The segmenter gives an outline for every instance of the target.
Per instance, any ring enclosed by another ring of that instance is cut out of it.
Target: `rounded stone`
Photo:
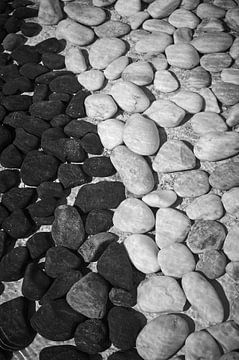
[[[191,219],[194,220],[202,219],[205,220],[216,220],[220,219],[223,215],[224,211],[220,196],[213,194],[206,194],[200,196],[193,200],[191,204],[187,206],[186,211],[187,216]]]
[[[164,20],[156,19],[150,19],[145,21],[144,22],[142,26],[143,28],[144,29],[148,31],[153,32],[159,31],[160,32],[164,32],[172,36],[175,30],[174,26],[171,25],[171,24]]]
[[[156,122],[159,126],[169,128],[178,126],[181,123],[184,118],[186,114],[184,110],[175,104],[171,101],[167,99],[156,99],[144,113],[145,115]]]
[[[210,85],[211,83],[211,77],[210,75],[203,67],[199,66],[191,70],[187,71],[186,76],[186,83],[189,88],[193,88],[198,89],[204,88]]]
[[[225,15],[225,10],[220,7],[216,6],[213,4],[201,3],[203,4],[199,4],[196,10],[196,15],[202,19],[207,18],[223,18]]]
[[[235,162],[231,161],[233,162],[228,162],[217,166],[214,171],[213,171],[209,177],[209,182],[211,186],[217,189],[224,190],[230,190],[231,188],[239,186],[239,162]]]
[[[183,8],[179,8],[181,9],[176,9],[176,10],[172,12],[168,19],[169,23],[175,27],[178,28],[184,27],[192,29],[195,29],[198,25],[200,23],[200,19],[192,12]]]
[[[100,38],[114,38],[121,37],[125,35],[130,32],[130,27],[128,24],[121,21],[111,20],[109,20],[100,25],[95,27],[94,30],[95,34]]]
[[[104,73],[105,77],[109,80],[114,80],[118,79],[121,75],[123,71],[129,63],[129,58],[126,56],[122,56],[113,61],[108,65],[104,71]]]
[[[179,83],[177,79],[170,71],[166,70],[159,70],[161,71],[156,71],[154,79],[154,86],[156,90],[167,93],[170,92],[172,92],[178,89],[179,85]]]
[[[196,271],[198,271],[204,274],[207,278],[212,280],[216,279],[224,274],[227,261],[226,257],[223,252],[221,252],[217,250],[208,250],[201,254],[200,253],[199,259],[196,265]]]
[[[106,18],[106,14],[104,10],[100,8],[84,4],[80,4],[80,2],[75,1],[71,1],[73,2],[67,3],[64,7],[64,11],[68,16],[70,18],[81,24],[89,26],[95,26],[101,24]]]
[[[235,187],[226,192],[222,195],[222,202],[225,209],[229,214],[237,218],[239,217],[239,187]]]
[[[190,334],[186,340],[185,345],[185,351],[186,359],[195,360],[200,358],[203,359],[218,360],[221,354],[220,348],[215,340],[207,331],[201,330],[202,331],[197,331]]]
[[[141,9],[141,1],[139,0],[132,0],[129,2],[126,0],[117,0],[116,4],[115,5],[115,9],[121,16],[125,16],[127,17],[132,15],[140,11]]]
[[[226,272],[234,281],[239,282],[239,261],[234,261],[230,262],[226,265],[225,270]]]
[[[206,112],[200,112],[194,115],[191,119],[191,125],[194,132],[200,135],[203,135],[209,132],[214,131],[221,131],[223,132],[228,130],[226,123],[220,115],[214,112],[204,111]]]
[[[106,68],[110,63],[124,54],[126,50],[126,46],[124,42],[121,40],[117,38],[103,38],[95,41],[90,48],[89,53],[89,61],[91,65],[93,68],[101,70]]]
[[[199,94],[195,92],[187,90],[182,90],[181,88],[181,90],[171,97],[171,100],[177,104],[180,107],[192,114],[195,114],[201,111],[204,105],[204,101],[203,97]]]
[[[192,39],[193,34],[191,29],[185,27],[181,27],[177,29],[176,29],[173,35],[174,40],[174,44],[178,44],[183,43],[189,44]]]
[[[138,61],[128,65],[123,71],[121,75],[121,78],[125,81],[129,81],[137,85],[142,86],[152,83],[154,76],[154,74],[152,68],[148,62],[142,61]]]
[[[56,28],[56,30],[55,35],[57,39],[64,39],[75,45],[84,46],[90,44],[94,39],[94,33],[91,29],[72,20],[68,18],[59,22]]]
[[[174,186],[174,191],[181,197],[197,197],[206,194],[209,190],[210,187],[209,183],[209,179],[208,175],[205,171],[201,170],[192,170],[181,174],[175,179]]]
[[[111,96],[106,94],[93,94],[88,96],[85,100],[85,107],[87,116],[101,120],[104,120],[110,118],[115,115],[118,109],[116,104]]]
[[[179,0],[157,0],[155,1],[149,5],[147,10],[153,19],[154,18],[163,18],[169,16],[179,5],[181,1]]]
[[[236,8],[230,9],[226,12],[225,20],[229,26],[232,30],[237,31],[239,30],[239,14],[238,7],[234,7]]]
[[[135,51],[138,53],[163,53],[167,47],[171,44],[172,44],[172,36],[168,34],[163,32],[158,31],[155,33],[149,34],[138,41],[137,42],[135,46]]]
[[[180,43],[172,45],[171,45],[166,48],[165,52],[167,59],[168,63],[172,66],[178,67],[184,69],[191,69],[198,65],[200,60],[199,55],[197,51],[192,45],[184,43]]]
[[[103,72],[99,70],[91,69],[92,70],[85,71],[80,73],[77,77],[78,80],[81,85],[85,88],[90,91],[95,91],[100,89],[103,87],[105,79],[104,73]]]
[[[232,46],[233,39],[232,35],[228,33],[222,32],[208,32],[210,33],[205,33],[200,35],[192,40],[191,43],[196,50],[203,54],[214,53],[223,52],[230,48],[231,44]]]
[[[124,126],[125,126],[123,122],[117,119],[107,119],[107,120],[99,122],[97,128],[99,137],[100,137],[102,143],[105,148],[111,150],[115,147],[122,144],[123,142],[123,136]]]
[[[158,189],[155,191],[153,191],[142,197],[142,199],[148,206],[152,207],[161,208],[165,208],[169,207],[175,203],[177,199],[177,194],[172,190],[166,190]]]
[[[87,67],[86,61],[83,53],[81,49],[75,46],[72,46],[68,48],[65,55],[65,65],[67,70],[72,72],[76,74],[86,71]]]
[[[232,60],[231,56],[227,53],[222,53],[216,52],[218,53],[210,53],[202,56],[200,60],[200,65],[206,70],[210,72],[219,72],[225,68],[227,68],[231,65],[232,61]]]
[[[224,242],[223,249],[224,252],[231,261],[239,261],[239,244],[238,240],[239,232],[239,225],[237,224],[234,225],[234,226],[230,228]]]
[[[228,83],[221,81],[220,83],[220,81],[213,85],[212,86],[212,90],[218,100],[224,105],[231,106],[229,105],[234,105],[239,102],[239,85],[234,84],[232,83]]]

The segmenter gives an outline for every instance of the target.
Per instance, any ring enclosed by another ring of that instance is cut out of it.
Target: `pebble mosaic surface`
[[[1,0],[0,7],[0,291],[0,360],[64,360],[239,360],[239,355],[239,107],[239,0],[17,0]]]

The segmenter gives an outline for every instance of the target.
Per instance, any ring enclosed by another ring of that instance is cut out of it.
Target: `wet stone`
[[[35,103],[32,104],[29,109],[31,115],[34,116],[39,117],[47,121],[52,120],[53,117],[62,113],[64,108],[64,106],[62,102],[60,101],[56,101],[50,100],[48,101],[42,101]]]
[[[88,133],[82,137],[81,140],[81,145],[82,147],[87,153],[95,155],[100,155],[103,151],[103,146],[98,135],[94,133]]]
[[[12,188],[18,185],[20,181],[19,172],[16,170],[2,170],[0,173],[0,193],[4,193],[11,189]]]
[[[85,184],[86,183],[90,181],[90,179],[83,171],[81,165],[75,164],[61,164],[58,169],[58,177],[64,188],[70,188]]]
[[[21,111],[28,110],[30,106],[32,101],[32,97],[28,95],[10,95],[8,96],[7,96],[2,99],[2,105],[9,111]]]
[[[16,239],[21,238],[28,237],[33,229],[33,225],[29,218],[28,218],[27,214],[20,209],[13,211],[4,221],[2,225],[2,228],[12,237]]]
[[[39,360],[63,360],[69,358],[67,359],[76,360],[88,360],[88,356],[78,351],[76,347],[72,345],[54,345],[56,346],[52,346],[46,347],[40,351],[39,356]]]
[[[40,258],[44,257],[47,250],[53,246],[54,246],[54,242],[51,236],[51,232],[37,232],[37,233],[33,235],[27,240],[26,245],[30,254],[31,259],[36,260],[40,259]]]
[[[28,187],[22,188],[14,187],[4,194],[3,193],[2,200],[2,204],[11,212],[17,209],[22,209],[26,207],[37,198],[35,188],[32,188]]]
[[[42,56],[42,63],[47,67],[50,69],[61,69],[65,67],[65,60],[64,56],[60,54],[50,53],[44,53]]]
[[[31,62],[34,63],[39,63],[41,59],[41,57],[40,55],[33,46],[26,45],[22,45],[13,50],[13,51],[11,55],[14,60],[19,64],[17,65],[23,65],[29,62],[29,59],[31,59]]]
[[[112,217],[113,219],[113,212],[109,210],[97,210],[97,209],[89,212],[86,218],[85,227],[86,233],[90,235],[92,235],[109,230],[109,228],[113,226]]]
[[[24,157],[23,155],[18,149],[15,145],[11,144],[5,148],[1,153],[0,158],[0,163],[3,167],[10,168],[20,168]]]
[[[24,276],[24,272],[26,267],[27,266],[30,259],[29,258],[29,253],[27,248],[23,246],[20,246],[15,248],[2,257],[0,264],[1,273],[0,277],[0,281],[4,281],[9,282],[16,281],[20,279]]]
[[[22,285],[22,293],[27,299],[32,300],[38,300],[42,297],[49,287],[52,281],[53,280],[44,273],[39,267],[37,264],[32,263],[27,266],[27,267],[24,274],[24,277]]]
[[[105,177],[112,176],[116,171],[109,157],[101,156],[97,156],[86,159],[83,165],[83,171],[88,175],[94,177]]]

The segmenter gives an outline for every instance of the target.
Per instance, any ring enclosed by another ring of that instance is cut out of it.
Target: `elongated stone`
[[[71,42],[72,44],[82,46],[90,44],[93,41],[94,37],[94,32],[89,28],[76,22],[71,19],[67,18],[68,19],[61,20],[58,24],[56,28],[56,38],[59,39],[64,39],[67,41]]]
[[[155,33],[153,33],[146,36],[142,36],[144,37],[138,41],[135,46],[135,51],[138,53],[160,53],[164,52],[167,47],[171,44],[172,44],[172,36],[166,33],[157,31],[159,32]]]
[[[157,0],[155,1],[149,5],[147,10],[151,16],[151,17],[156,18],[163,18],[168,16],[177,8],[180,3],[180,0]]]
[[[87,26],[95,26],[100,24],[105,20],[106,16],[106,14],[104,10],[100,8],[84,4],[80,4],[80,2],[75,1],[71,1],[73,2],[67,3],[64,7],[64,11],[68,16],[69,17],[77,22]]]
[[[199,52],[203,54],[212,53],[222,52],[228,50],[232,44],[233,40],[233,39],[232,35],[222,32],[209,32],[211,33],[206,33],[194,38],[191,42],[191,43]]]
[[[178,67],[184,69],[191,69],[198,65],[200,60],[199,55],[197,51],[192,45],[184,43],[179,43],[177,44],[171,45],[167,47],[165,51],[168,63],[173,66]]]

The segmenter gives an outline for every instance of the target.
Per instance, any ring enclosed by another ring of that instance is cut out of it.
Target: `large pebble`
[[[237,162],[227,162],[216,167],[209,177],[209,181],[211,186],[217,189],[224,190],[230,190],[231,188],[239,186],[239,163]]]
[[[152,68],[148,62],[140,61],[131,64],[126,67],[123,71],[121,75],[122,79],[126,81],[128,81],[140,86],[148,85],[148,84],[152,83],[154,76],[154,74]]]
[[[188,28],[183,27],[176,29],[173,35],[174,40],[174,44],[186,43],[187,44],[188,42],[189,44],[192,39],[192,30]]]
[[[130,26],[127,24],[121,21],[109,20],[98,26],[94,28],[95,33],[99,38],[120,37],[125,35],[130,32]]]
[[[206,112],[200,112],[194,115],[191,119],[191,123],[193,131],[200,135],[203,135],[209,132],[215,131],[220,132],[224,132],[228,129],[226,124],[222,117],[218,114],[213,112],[204,111]]]
[[[56,28],[56,38],[59,39],[64,39],[75,45],[82,46],[88,45],[89,44],[93,41],[94,37],[94,33],[91,29],[72,20],[68,18],[59,22]]]
[[[239,140],[239,133],[235,132],[219,132],[214,131],[206,134],[201,137],[196,143],[194,147],[194,153],[196,157],[202,161],[216,161],[225,159],[235,155],[239,152],[238,142]]]
[[[90,69],[92,70],[85,71],[80,73],[77,77],[78,80],[81,85],[85,88],[90,91],[95,91],[100,89],[103,87],[105,79],[105,77],[102,71],[94,69]]]
[[[225,269],[227,261],[226,257],[224,253],[217,250],[209,250],[207,251],[206,251],[200,255],[199,260],[196,265],[196,271],[198,271],[202,273],[209,279],[215,279],[221,276],[225,273]]]
[[[212,90],[215,95],[219,101],[223,104],[228,106],[233,105],[234,105],[239,102],[239,85],[236,85],[232,83],[228,83],[221,81],[220,83],[220,81],[218,82],[212,86]]]
[[[201,330],[202,331],[197,331],[190,334],[186,340],[185,345],[185,359],[189,360],[199,360],[197,359],[206,360],[218,360],[221,354],[220,348],[215,340],[207,331]]]
[[[201,18],[201,19],[208,18],[223,18],[225,14],[225,10],[220,7],[216,6],[212,4],[202,3],[197,8],[196,12],[197,16]]]
[[[123,122],[117,119],[107,119],[107,120],[99,122],[97,128],[100,139],[102,143],[105,148],[111,150],[115,147],[122,144],[123,142],[123,134],[124,126],[125,126]]]
[[[152,155],[158,150],[160,142],[159,133],[156,125],[154,121],[148,119],[139,114],[134,114],[130,116],[125,125],[123,135],[123,140],[126,146],[132,151],[138,154],[143,155]]]
[[[199,273],[195,272],[191,272],[186,274],[182,277],[182,286],[185,293],[186,297],[191,304],[193,308],[197,311],[201,318],[207,321],[211,324],[215,324],[223,322],[224,317],[224,310],[223,305],[216,291],[206,278]]]
[[[225,209],[229,214],[237,218],[239,217],[239,188],[237,187],[235,187],[226,192],[222,195],[222,202]]]
[[[221,218],[223,216],[224,212],[223,207],[220,196],[213,194],[208,194],[197,197],[195,200],[194,198],[193,202],[189,205],[188,205],[186,209],[186,213],[189,218],[193,220],[203,219],[204,220],[217,220]]]
[[[158,251],[159,251],[158,247],[151,237],[141,234],[133,234],[128,237],[124,240],[124,244],[128,253],[130,259],[134,266],[140,271],[146,274],[157,272],[161,269],[157,260]]]
[[[82,50],[75,46],[72,46],[67,49],[65,56],[65,65],[67,70],[72,72],[76,74],[86,71],[87,67],[86,61],[83,53]]]
[[[191,226],[191,222],[189,218],[181,212],[175,209],[167,208],[162,208],[157,211],[156,216],[156,229],[155,234],[156,238],[156,242],[159,248],[165,248],[177,242],[183,242],[187,235],[189,231]]]
[[[172,44],[172,36],[166,33],[158,31],[158,32],[150,34],[144,37],[136,43],[135,47],[135,51],[138,53],[160,53],[164,52],[167,47],[171,44]]]
[[[172,190],[166,190],[158,189],[156,190],[151,192],[146,195],[143,196],[142,199],[145,203],[151,207],[161,208],[161,207],[165,208],[169,207],[175,203],[177,199],[177,197],[176,193]]]
[[[200,21],[200,19],[192,12],[188,10],[181,8],[182,9],[177,9],[173,12],[171,14],[168,19],[169,23],[175,27],[178,28],[184,27],[192,29],[195,29],[198,25]]]
[[[139,113],[144,111],[148,108],[150,104],[150,100],[140,87],[128,81],[117,81],[112,87],[110,93],[116,102],[119,106],[119,107],[125,111],[132,113]]]
[[[237,32],[239,29],[239,12],[238,7],[234,7],[236,8],[229,9],[226,13],[225,20],[228,25],[229,25],[230,29],[231,29]]]
[[[177,78],[175,78],[171,72],[167,70],[162,70],[160,71],[156,71],[154,81],[154,85],[155,89],[165,93],[172,92],[178,89],[179,85]]]
[[[205,112],[214,112],[218,114],[222,111],[221,110],[216,97],[212,91],[209,88],[205,87],[206,88],[201,88],[199,91],[199,93],[203,99],[204,101],[204,106],[203,108]]]
[[[188,246],[193,253],[198,254],[202,253],[209,250],[220,250],[225,239],[226,233],[223,225],[217,221],[211,220],[196,220],[191,229],[189,233],[186,241]]]
[[[73,1],[69,3],[67,3],[64,7],[64,11],[68,16],[70,18],[84,25],[91,26],[95,26],[100,24],[105,20],[106,16],[106,14],[104,10],[100,8],[88,5],[83,4],[79,4],[81,3],[77,1]]]
[[[149,18],[149,14],[145,11],[140,11],[128,17],[128,19],[131,29],[134,30],[138,29],[144,22],[146,20]]]
[[[108,65],[104,71],[104,73],[105,77],[109,80],[114,80],[118,79],[123,71],[129,63],[129,58],[126,56],[122,56],[113,61]]]
[[[157,313],[166,312],[178,312],[183,310],[186,301],[185,296],[182,290],[177,282],[174,278],[167,276],[154,275],[141,282],[137,289],[137,305],[141,311],[150,312],[159,312]]]
[[[63,17],[63,15],[59,0],[42,0],[39,7],[38,14],[38,20],[39,24],[46,25],[54,25],[58,23]]]
[[[202,96],[195,92],[187,90],[181,90],[171,97],[171,100],[177,104],[177,105],[185,110],[190,113],[193,114],[200,112],[202,110],[204,103]]]
[[[148,117],[156,122],[159,126],[164,127],[175,127],[179,125],[181,125],[180,124],[184,118],[186,113],[185,112],[182,108],[178,106],[171,101],[166,99],[158,99],[153,102],[150,107],[146,110],[144,114]]]
[[[180,0],[156,0],[156,1],[149,5],[147,10],[151,16],[151,17],[156,18],[163,18],[168,16],[177,8],[180,3]]]
[[[158,254],[158,262],[160,266],[161,270],[164,275],[180,278],[185,274],[194,270],[196,265],[194,257],[190,250],[184,244],[176,243],[160,250]]]
[[[89,61],[92,67],[96,69],[104,69],[113,61],[124,54],[126,50],[126,47],[125,43],[121,40],[117,38],[103,38],[95,41],[90,48],[89,53]]]
[[[193,171],[188,171],[179,175],[175,180],[174,185],[174,191],[181,197],[195,197],[200,196],[206,194],[209,190],[210,186],[209,183],[209,179],[208,175],[205,171],[201,170],[191,170]]]
[[[154,160],[152,166],[154,171],[161,173],[162,172],[164,173],[180,171],[192,169],[196,166],[196,159],[193,153],[187,145],[183,141],[179,140],[167,140],[161,147]]]
[[[197,37],[194,38],[191,43],[200,53],[205,54],[212,53],[223,52],[230,48],[230,45],[231,47],[233,41],[233,37],[229,33],[219,32],[209,32],[211,33],[206,33],[202,34]]]
[[[93,94],[88,96],[85,100],[85,107],[87,116],[101,120],[104,120],[110,118],[116,114],[117,110],[118,109],[116,104],[111,96],[106,94]]]
[[[223,69],[221,73],[221,80],[224,82],[231,83],[237,85],[239,85],[239,69],[231,68],[226,68],[228,69]]]
[[[213,72],[219,72],[225,68],[228,68],[231,64],[232,60],[231,56],[227,53],[220,53],[216,52],[218,53],[210,53],[202,56],[200,60],[200,65],[205,69],[208,71]]]
[[[171,24],[164,20],[154,19],[149,19],[144,22],[142,26],[143,28],[144,29],[148,31],[153,32],[159,31],[160,32],[164,32],[172,36],[175,30],[174,26],[171,25]]]
[[[210,85],[211,81],[211,77],[210,75],[203,67],[199,66],[187,72],[186,77],[186,83],[189,88],[193,88],[198,89],[204,88]]]
[[[223,246],[223,250],[227,256],[231,261],[239,261],[239,244],[238,240],[239,232],[239,225],[237,224],[230,228],[227,235]]]
[[[235,321],[231,320],[212,326],[208,328],[207,327],[208,334],[209,332],[217,342],[222,348],[224,352],[229,352],[234,350],[238,350],[239,344],[239,329],[238,325]]]
[[[149,231],[154,227],[155,221],[154,215],[150,208],[142,201],[138,199],[134,198],[127,198],[121,203],[115,211],[113,217],[113,223],[115,227],[119,230],[125,232],[138,233],[145,233]]]
[[[189,333],[188,323],[183,318],[178,315],[174,314],[168,314],[159,316],[152,320],[142,329],[137,338],[136,343],[136,348],[140,356],[145,360],[165,360],[169,358],[174,354],[181,348],[185,341]]]
[[[200,60],[199,55],[197,51],[192,45],[184,43],[179,43],[177,44],[171,45],[166,48],[165,52],[167,59],[167,60],[170,65],[184,69],[191,69],[198,65]]]

